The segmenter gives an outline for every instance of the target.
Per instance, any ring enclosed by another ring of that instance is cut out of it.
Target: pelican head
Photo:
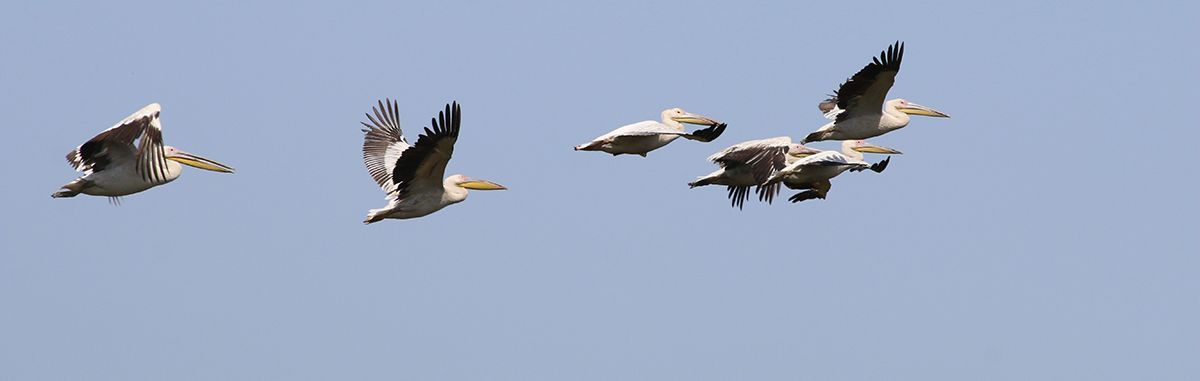
[[[849,140],[844,142],[843,143],[843,147],[859,152],[865,153],[888,154],[903,154],[900,151],[887,147],[875,145],[862,140]]]
[[[457,174],[448,178],[446,181],[462,188],[476,190],[507,190],[505,186],[486,180],[472,179],[464,175]]]
[[[680,108],[673,108],[662,111],[663,121],[672,120],[676,122],[698,125],[704,125],[713,126],[719,124],[719,122],[707,117],[700,115],[689,113]]]
[[[166,159],[178,162],[190,166],[206,170],[227,173],[233,173],[234,169],[228,166],[200,156],[188,153],[171,146],[163,146]]]
[[[794,144],[794,143],[789,146],[788,154],[798,158],[813,155],[821,152],[821,150],[807,147],[800,144]]]
[[[899,111],[909,115],[915,115],[935,117],[941,117],[950,118],[947,114],[943,113],[932,108],[921,105],[902,99],[894,99],[888,102],[889,105]]]

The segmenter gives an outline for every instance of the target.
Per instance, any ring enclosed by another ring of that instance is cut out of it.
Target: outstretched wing
[[[727,127],[727,123],[719,123],[703,129],[696,130],[686,134],[680,135],[690,140],[694,140],[704,142],[710,142],[716,139],[724,132]]]
[[[73,168],[86,174],[102,171],[115,162],[131,159],[135,160],[135,166],[143,178],[149,181],[159,182],[165,179],[166,163],[162,141],[161,126],[159,119],[161,108],[159,104],[153,103],[142,108],[68,153],[66,158]],[[139,140],[139,144],[135,151],[134,142]]]
[[[773,138],[754,140],[740,143],[729,147],[707,158],[722,167],[745,166],[749,168],[755,181],[760,184],[766,182],[773,174],[786,166],[787,156],[792,142],[790,137],[783,136]],[[779,184],[757,185],[754,190],[760,201],[771,203],[774,197],[779,191]],[[735,195],[741,196],[741,200],[734,200],[734,205],[740,207],[747,195],[748,186],[747,189],[736,192],[731,188],[730,193],[731,200]]]
[[[727,124],[723,123],[719,123],[708,127],[690,132],[676,130],[671,127],[656,121],[643,121],[636,123],[624,126],[596,139],[596,140],[613,139],[624,137],[653,136],[658,135],[677,135],[691,140],[695,140],[705,142],[709,142],[717,138],[725,131]]]
[[[854,172],[858,172],[863,171],[869,169],[877,173],[881,173],[886,169],[890,162],[890,156],[881,161],[870,165],[869,167],[859,167],[851,168],[850,171]]]
[[[894,83],[894,79],[900,68],[904,50],[904,44],[897,41],[862,69],[844,83],[840,87],[835,93],[836,107],[846,111],[836,114],[836,121],[840,122],[863,115],[872,115],[881,113],[882,106],[887,93]]]
[[[371,123],[359,122],[364,126],[363,159],[370,174],[383,190],[390,194],[396,191],[396,185],[392,179],[393,170],[402,153],[411,146],[404,137],[401,129],[397,102],[389,99],[385,101],[378,101],[378,105],[372,108],[373,114],[365,114]]]
[[[786,136],[748,141],[731,146],[707,158],[723,167],[728,167],[736,165],[744,165],[750,168],[755,180],[761,183],[765,181],[776,171],[786,166],[787,154],[791,144],[791,138]]]
[[[867,162],[853,158],[836,151],[822,151],[820,153],[802,158],[789,165],[788,168],[797,168],[803,166],[839,166],[844,165],[865,168],[869,166]]]
[[[453,153],[454,145],[458,137],[461,121],[460,106],[455,102],[446,106],[445,110],[439,113],[438,117],[432,120],[432,129],[428,128],[418,138],[415,144],[402,152],[392,171],[392,180],[398,193],[401,198],[413,189],[426,189],[442,186],[446,166]]]

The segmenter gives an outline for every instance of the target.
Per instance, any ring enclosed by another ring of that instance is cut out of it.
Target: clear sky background
[[[1200,59],[1195,3],[893,2],[852,3],[734,2],[449,3],[440,1],[339,4],[222,1],[199,4],[17,1],[0,11],[0,101],[4,130],[0,273],[0,380],[619,380],[1032,380],[1194,380],[1200,377],[1200,251],[1195,153]],[[740,141],[784,135],[800,138],[823,124],[815,103],[896,39],[908,43],[903,67],[891,94],[946,111],[953,119],[915,118],[909,127],[873,140],[902,151],[885,173],[848,173],[836,179],[828,200],[729,207],[723,188],[688,189],[686,182],[715,168],[703,158]],[[399,99],[404,129],[411,138],[451,99],[463,106],[462,134],[448,171],[501,182],[508,192],[472,192],[469,200],[422,219],[361,225],[365,212],[386,203],[361,163],[359,122],[378,98]],[[237,167],[232,175],[188,169],[176,182],[110,204],[103,198],[50,199],[49,194],[78,175],[62,159],[69,150],[151,101],[162,103],[165,142]],[[571,151],[571,147],[624,124],[657,118],[662,109],[677,106],[730,123],[724,135],[710,144],[681,140],[642,157]]]

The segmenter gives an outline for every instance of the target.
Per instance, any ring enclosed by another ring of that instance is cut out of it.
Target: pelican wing
[[[710,126],[706,128],[696,130],[686,134],[680,135],[690,140],[694,140],[704,142],[710,142],[716,139],[724,132],[727,127],[727,123],[718,123],[718,124]]]
[[[866,162],[852,158],[840,152],[834,151],[823,151],[814,155],[808,156],[800,159],[787,166],[788,170],[793,170],[803,166],[834,166],[843,165],[858,166],[865,167],[870,165]]]
[[[860,167],[851,168],[850,171],[855,172],[860,172],[869,169],[877,173],[881,173],[886,169],[890,162],[890,156],[881,161],[870,165],[869,167],[864,166]]]
[[[739,143],[707,158],[723,167],[742,165],[748,166],[756,182],[761,184],[767,181],[773,174],[786,166],[788,152],[792,143],[791,138],[786,136],[755,140]],[[759,185],[755,187],[755,191],[760,201],[771,203],[774,197],[779,191],[779,185],[775,183],[766,185]],[[729,187],[729,195],[734,205],[740,208],[748,196],[748,187],[738,187],[743,189],[736,189]]]
[[[836,115],[836,121],[840,122],[859,116],[880,114],[884,100],[900,68],[904,50],[904,43],[897,42],[881,53],[879,57],[873,58],[873,62],[867,65],[844,83],[840,87],[835,93],[836,107],[846,111]]]
[[[764,181],[772,174],[786,165],[787,154],[792,142],[790,137],[783,136],[772,138],[748,141],[731,146],[707,158],[723,167],[734,165],[746,165],[750,167],[755,179],[760,182]]]
[[[101,171],[113,163],[136,158],[137,167],[144,179],[159,178],[165,173],[165,156],[163,156],[161,129],[158,119],[161,109],[159,104],[153,102],[119,122],[68,153],[66,159],[75,169],[88,174]],[[140,139],[140,145],[135,152],[133,144]]]
[[[695,140],[705,142],[709,142],[720,136],[727,129],[727,124],[721,123],[697,130],[691,132],[676,130],[666,125],[656,121],[643,121],[621,127],[597,139],[597,140],[610,139],[615,139],[623,137],[633,137],[663,135],[677,135],[691,140]]]
[[[455,102],[447,105],[445,110],[439,113],[438,117],[432,120],[432,129],[426,128],[425,133],[420,135],[415,144],[402,152],[396,162],[391,175],[394,184],[398,192],[397,196],[402,197],[412,190],[437,187],[441,188],[446,166],[453,153],[454,145],[458,137],[461,122],[460,111],[460,106]]]
[[[364,127],[363,160],[370,174],[384,191],[389,194],[394,193],[397,185],[391,180],[394,169],[402,153],[410,147],[401,130],[397,101],[390,100],[378,101],[378,105],[372,108],[374,115],[366,114],[370,123],[360,122]]]
[[[727,186],[728,197],[731,201],[732,206],[742,209],[746,200],[749,198],[749,186]]]

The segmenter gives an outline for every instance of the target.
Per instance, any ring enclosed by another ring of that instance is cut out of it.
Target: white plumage
[[[790,189],[807,190],[790,197],[788,201],[797,202],[815,198],[824,199],[831,187],[831,179],[848,170],[855,171],[870,169],[876,172],[882,172],[888,165],[891,157],[873,165],[863,160],[861,152],[897,154],[902,152],[889,148],[875,145],[859,140],[842,142],[842,151],[824,151],[794,161],[772,175],[763,186],[782,183]]]
[[[507,188],[485,180],[474,180],[462,175],[454,175],[443,179],[448,162],[452,156],[461,123],[461,110],[457,103],[448,104],[414,144],[409,144],[401,130],[397,101],[379,101],[378,106],[373,108],[374,115],[367,114],[370,124],[365,122],[363,152],[364,163],[373,178],[387,195],[388,205],[383,208],[370,210],[364,223],[368,224],[388,218],[397,219],[406,219],[426,216],[447,206],[466,200],[468,189],[487,190],[499,190]]]
[[[159,104],[153,103],[137,111],[68,153],[67,161],[84,175],[61,187],[52,197],[73,197],[79,194],[107,196],[116,201],[118,197],[136,193],[173,181],[182,173],[182,164],[213,171],[229,173],[234,172],[231,167],[163,144],[160,116],[161,108]]]
[[[725,129],[726,125],[704,116],[689,113],[679,108],[673,108],[662,111],[662,122],[648,120],[623,126],[598,137],[587,143],[576,146],[575,150],[607,152],[615,156],[622,154],[636,154],[644,157],[649,152],[666,145],[680,137],[705,142],[712,141],[721,135]],[[682,123],[704,125],[709,127],[687,133]]]
[[[826,140],[860,140],[878,136],[905,127],[909,122],[909,115],[918,115],[940,117],[949,117],[942,112],[902,99],[895,99],[884,102],[885,97],[892,86],[900,68],[904,52],[904,44],[898,41],[840,86],[833,97],[822,102],[819,106],[826,117],[833,120],[807,136],[802,143]]]

